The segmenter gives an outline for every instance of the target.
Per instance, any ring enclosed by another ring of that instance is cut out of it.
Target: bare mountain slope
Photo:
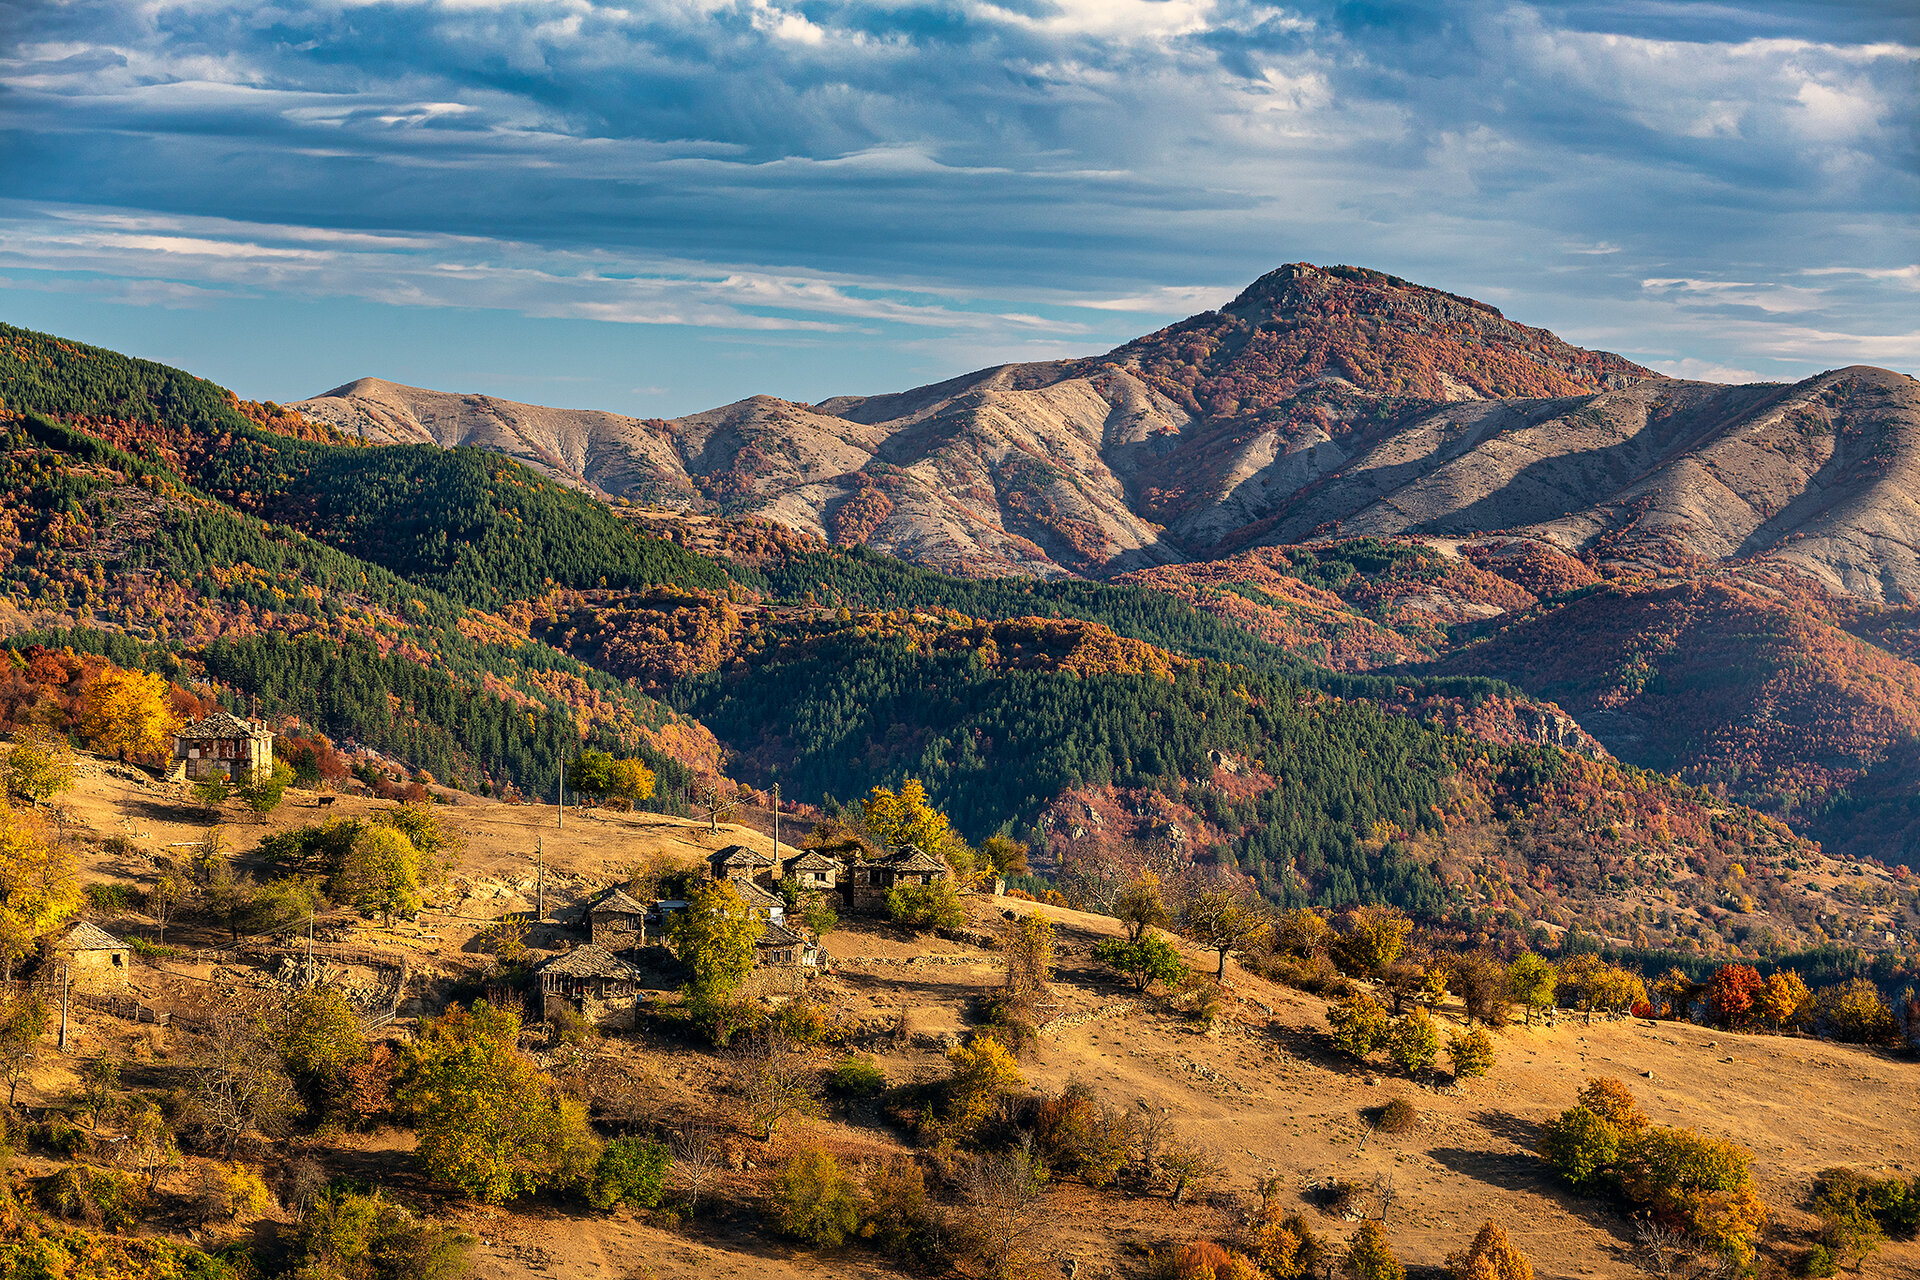
[[[765,515],[844,545],[860,543],[952,573],[1103,576],[1274,545],[1349,534],[1455,536],[1511,531],[1609,567],[1646,570],[1760,556],[1801,567],[1835,590],[1899,602],[1920,596],[1920,384],[1884,369],[1846,368],[1794,386],[1685,383],[1510,321],[1487,305],[1361,269],[1293,264],[1262,277],[1225,308],[1194,317],[1097,358],[1002,366],[889,396],[834,398],[813,407],[762,396],[671,422],[529,406],[361,380],[298,407],[367,439],[476,445],[501,450],[601,493],[678,507]]]

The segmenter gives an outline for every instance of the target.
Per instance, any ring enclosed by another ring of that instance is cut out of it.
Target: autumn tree
[[[140,756],[153,757],[171,753],[172,738],[182,721],[172,705],[169,682],[157,674],[141,671],[108,669],[89,683],[82,697],[80,724],[91,748],[103,754],[112,754],[124,761]]]
[[[256,814],[267,815],[280,805],[286,789],[294,783],[294,771],[284,761],[276,761],[270,768],[253,770],[236,788],[241,801]]]
[[[649,1209],[658,1206],[663,1196],[672,1162],[671,1151],[666,1144],[654,1139],[623,1137],[607,1142],[596,1161],[589,1184],[588,1199],[593,1206],[604,1211],[623,1205],[637,1209]]]
[[[1491,1069],[1495,1056],[1493,1039],[1484,1028],[1471,1028],[1462,1033],[1450,1033],[1447,1042],[1447,1050],[1452,1066],[1453,1075],[1457,1078],[1475,1078],[1485,1076]]]
[[[1386,1010],[1370,995],[1363,992],[1349,997],[1328,1010],[1327,1015],[1335,1043],[1344,1051],[1358,1061],[1364,1061],[1371,1053],[1387,1044],[1391,1028]]]
[[[1171,984],[1184,980],[1188,974],[1188,968],[1176,947],[1164,937],[1149,934],[1136,940],[1108,939],[1095,945],[1094,958],[1132,981],[1137,991],[1144,993],[1154,981]]]
[[[1008,1008],[1021,1018],[1029,1018],[1034,1007],[1040,1000],[1053,974],[1055,943],[1055,929],[1050,919],[1038,914],[1024,914],[1002,926],[1000,940],[1006,968],[1004,994]]]
[[[996,834],[985,841],[978,851],[980,869],[989,874],[1003,876],[1024,875],[1030,872],[1028,857],[1029,845],[1003,835]]]
[[[6,758],[4,770],[7,795],[36,805],[73,787],[76,774],[76,765],[64,738],[38,727],[21,730]]]
[[[652,797],[656,783],[655,775],[643,762],[632,758],[618,758],[603,750],[587,750],[567,764],[567,785],[578,794],[590,795],[603,802],[612,800],[627,808]]]
[[[1804,1019],[1812,1004],[1812,995],[1804,981],[1795,972],[1783,970],[1770,974],[1757,1001],[1759,1014],[1774,1028],[1783,1029]]]
[[[423,906],[419,852],[406,833],[392,826],[373,824],[360,829],[329,892],[335,900],[348,902],[366,916],[378,916],[390,927],[395,916],[412,916]]]
[[[916,931],[923,931],[938,928],[956,928],[965,923],[965,913],[952,880],[937,876],[929,884],[903,884],[890,887],[885,898],[885,910],[890,921]]]
[[[18,1086],[35,1058],[37,1045],[46,1032],[50,1017],[49,1010],[36,992],[0,989],[0,1070],[8,1084],[8,1108],[16,1105]]]
[[[1529,1260],[1512,1243],[1505,1229],[1495,1222],[1487,1221],[1464,1253],[1449,1256],[1446,1262],[1450,1280],[1533,1280],[1533,1269]]]
[[[192,1114],[229,1160],[243,1144],[259,1136],[276,1136],[302,1111],[298,1094],[264,1026],[240,1015],[225,1015],[217,1018],[192,1041],[189,1054],[194,1085]]]
[[[349,1087],[349,1071],[368,1058],[371,1050],[357,1014],[337,987],[322,985],[295,992],[282,1003],[273,1035],[283,1063],[300,1091],[310,1115],[333,1116],[341,1110],[340,1099]]]
[[[947,1083],[949,1133],[969,1134],[996,1109],[1007,1092],[1023,1083],[1012,1056],[995,1037],[980,1032],[964,1044],[948,1049],[946,1056],[952,1072]]]
[[[1126,927],[1128,943],[1138,943],[1149,928],[1170,928],[1172,921],[1162,897],[1159,878],[1150,872],[1130,881],[1115,897],[1111,914]]]
[[[1399,957],[1412,930],[1412,921],[1399,909],[1386,906],[1370,905],[1354,908],[1346,917],[1339,935],[1330,945],[1332,956],[1343,972],[1355,977],[1373,977]]]
[[[1416,1009],[1392,1024],[1386,1040],[1387,1054],[1400,1068],[1412,1077],[1432,1068],[1438,1056],[1440,1045],[1438,1029],[1424,1010]]]
[[[1225,890],[1208,890],[1193,895],[1181,906],[1181,929],[1186,936],[1217,952],[1216,980],[1223,980],[1225,963],[1229,955],[1255,945],[1268,936],[1269,926],[1260,907],[1246,900],[1243,894]]]
[[[1542,957],[1531,952],[1524,952],[1513,960],[1506,971],[1510,998],[1522,1008],[1525,1021],[1530,1025],[1536,1014],[1550,1011],[1554,1008],[1559,976],[1556,968]]]
[[[82,900],[73,855],[64,841],[49,839],[37,820],[0,800],[0,953],[5,979],[11,980],[13,963],[28,953],[33,939],[65,922],[77,912]]]
[[[728,999],[752,969],[756,944],[765,931],[765,921],[744,901],[731,880],[711,880],[690,894],[686,908],[674,916],[668,934],[679,957],[692,973],[687,989],[690,1000],[711,1001]]]
[[[554,1081],[517,1047],[521,1019],[513,1013],[479,1000],[469,1007],[454,1006],[427,1025],[407,1051],[394,1101],[414,1120],[418,1138],[416,1157],[427,1175],[450,1184],[472,1199],[495,1205],[548,1187],[576,1185],[587,1178],[599,1151],[581,1102],[560,1092]]]
[[[778,1225],[783,1233],[819,1248],[836,1248],[858,1229],[861,1203],[858,1186],[830,1153],[811,1143],[792,1152],[775,1175],[774,1200]]]
[[[1028,1140],[1010,1150],[980,1155],[968,1164],[961,1179],[963,1225],[987,1275],[1001,1280],[1023,1273],[1023,1256],[1046,1185],[1047,1171]]]
[[[815,1116],[821,1112],[818,1072],[788,1029],[770,1022],[748,1033],[735,1053],[736,1082],[757,1135],[763,1141],[771,1141],[780,1124],[791,1118]]]
[[[1754,1018],[1755,1007],[1765,990],[1765,982],[1754,967],[1742,964],[1726,964],[1716,967],[1708,982],[1708,999],[1716,1018],[1723,1027],[1734,1028],[1745,1026]]]
[[[916,779],[906,779],[897,794],[883,787],[875,787],[861,803],[868,829],[888,848],[897,849],[911,844],[935,858],[952,861],[961,844],[947,817],[929,805],[922,783]]]
[[[1392,1252],[1384,1229],[1380,1223],[1367,1220],[1350,1240],[1343,1266],[1346,1274],[1354,1280],[1405,1280],[1405,1271]]]
[[[1508,968],[1489,955],[1476,951],[1455,957],[1450,967],[1450,986],[1461,996],[1468,1023],[1479,1021],[1496,1028],[1505,1025],[1510,1012],[1511,988]]]

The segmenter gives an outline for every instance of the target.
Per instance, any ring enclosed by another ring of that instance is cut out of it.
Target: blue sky
[[[804,400],[901,388],[996,362],[1096,352],[1222,300],[1283,261],[1363,264],[1498,304],[1512,317],[1687,377],[1784,379],[1858,361],[1920,372],[1920,9],[1901,3],[1266,4],[1255,0],[334,0],[0,0],[0,318],[176,363],[259,398],[296,399],[363,375],[541,402],[671,416],[762,392]]]

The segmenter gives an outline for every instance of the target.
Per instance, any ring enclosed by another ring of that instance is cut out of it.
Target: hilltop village
[[[301,788],[262,721],[218,709],[181,724],[144,767],[21,735],[11,746],[7,909],[20,910],[24,857],[49,890],[7,990],[0,1054],[12,1093],[9,1274],[365,1277],[910,1274],[1222,1277],[1816,1274],[1829,1262],[1889,1276],[1916,1262],[1909,1168],[1920,1155],[1904,1037],[1915,1023],[1864,978],[1817,983],[1736,963],[1646,976],[1562,936],[1504,956],[1433,934],[1389,908],[1278,911],[1171,862],[1123,878],[1093,911],[1026,889],[1025,850],[1003,839],[970,849],[913,786],[774,839],[736,821],[751,798],[709,802],[704,819],[643,812],[618,795],[621,761],[587,758],[572,806],[512,805],[413,783]]]

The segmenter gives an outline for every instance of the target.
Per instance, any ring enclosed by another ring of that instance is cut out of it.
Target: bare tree
[[[1134,1133],[1142,1164],[1150,1177],[1158,1173],[1160,1155],[1169,1134],[1171,1113],[1167,1106],[1151,1106],[1145,1098],[1136,1101],[1137,1112]]]
[[[164,936],[167,926],[176,916],[187,889],[175,874],[164,870],[146,894],[146,914],[156,922],[156,941],[164,943]]]
[[[1698,1241],[1684,1233],[1658,1223],[1649,1216],[1636,1216],[1635,1223],[1637,1249],[1646,1273],[1664,1280],[1717,1280],[1734,1274],[1734,1262],[1721,1255],[1703,1250]]]
[[[734,1056],[740,1087],[756,1132],[763,1141],[771,1139],[779,1124],[788,1117],[817,1115],[822,1111],[814,1066],[789,1035],[777,1027],[766,1026],[747,1035]]]
[[[1230,954],[1254,945],[1269,934],[1270,926],[1262,907],[1247,900],[1245,894],[1225,889],[1214,889],[1195,893],[1182,904],[1180,916],[1182,932],[1191,939],[1218,952],[1216,980],[1224,980],[1224,963]]]
[[[717,833],[719,823],[729,818],[740,807],[741,801],[738,794],[724,794],[716,783],[704,783],[693,788],[693,798],[695,810],[709,821],[710,832]]]
[[[281,1060],[259,1024],[236,1015],[217,1019],[193,1044],[190,1060],[195,1078],[194,1103],[201,1125],[216,1138],[229,1160],[243,1140],[254,1134],[274,1135],[299,1111],[301,1106],[295,1087],[281,1065]]]
[[[670,1140],[673,1164],[672,1171],[688,1195],[688,1214],[692,1214],[697,1207],[701,1193],[722,1166],[724,1158],[724,1149],[718,1133],[711,1125],[700,1123],[682,1127],[673,1133]]]
[[[1177,1139],[1165,1143],[1159,1158],[1159,1166],[1171,1184],[1170,1199],[1173,1204],[1180,1204],[1189,1192],[1198,1192],[1224,1174],[1224,1167],[1218,1153],[1212,1146],[1195,1140]]]
[[[1008,1277],[1020,1270],[1024,1244],[1033,1227],[1044,1188],[1044,1166],[1032,1148],[1031,1136],[1023,1136],[1020,1146],[1004,1152],[980,1155],[966,1169],[962,1186],[964,1203],[963,1224],[971,1246],[978,1254],[991,1277]]]

